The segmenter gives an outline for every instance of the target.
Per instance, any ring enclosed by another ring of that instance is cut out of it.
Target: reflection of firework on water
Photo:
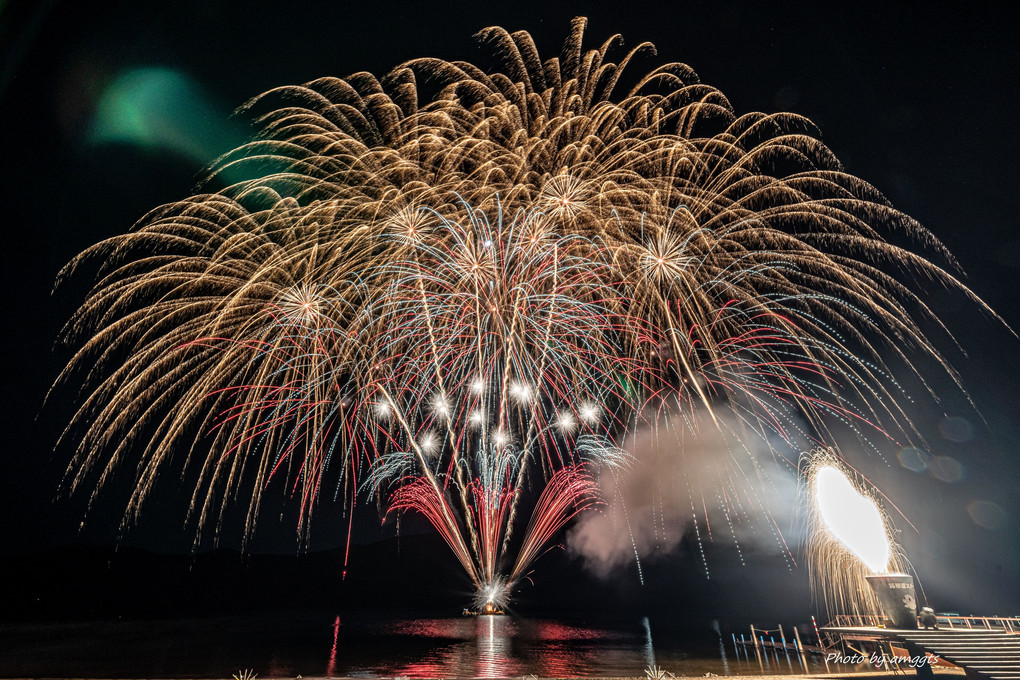
[[[571,515],[597,502],[592,473],[626,463],[608,439],[652,412],[680,412],[691,422],[725,407],[751,432],[826,440],[826,422],[837,422],[859,433],[910,430],[880,352],[906,363],[919,350],[945,364],[916,324],[930,315],[900,271],[966,291],[950,274],[923,257],[883,240],[879,227],[900,231],[951,262],[939,242],[866,183],[844,172],[806,119],[789,113],[734,115],[726,99],[680,63],[660,65],[623,90],[623,68],[652,46],[643,43],[611,62],[619,36],[586,53],[581,48],[584,20],[576,20],[561,57],[541,61],[530,36],[490,27],[480,34],[503,60],[503,71],[488,75],[469,63],[414,59],[379,79],[366,73],[271,90],[246,105],[261,129],[257,139],[220,158],[209,182],[228,176],[250,179],[156,209],[131,232],[92,246],[67,267],[99,263],[99,282],[66,328],[69,339],[82,344],[67,372],[84,372],[88,391],[74,422],[79,451],[71,469],[77,487],[99,466],[99,486],[130,453],[138,474],[127,517],[133,517],[174,453],[199,470],[191,508],[201,523],[215,523],[242,489],[250,489],[249,532],[272,478],[300,497],[304,529],[319,497],[376,492],[394,508],[421,511],[442,534],[478,587],[518,576]],[[522,536],[513,533],[521,498],[538,493],[537,508]]]
[[[893,528],[872,487],[831,449],[819,449],[808,456],[804,473],[809,526],[808,549],[809,570],[813,588],[831,614],[842,613],[874,614],[881,611],[872,589],[866,580],[868,575],[903,572],[905,562],[892,538]]]

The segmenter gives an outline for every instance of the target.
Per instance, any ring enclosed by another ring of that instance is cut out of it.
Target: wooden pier
[[[742,634],[738,638],[735,633],[731,635],[735,647],[753,647],[760,650],[773,650],[798,653],[822,654],[825,650],[818,646],[801,644],[799,633],[795,627],[791,629],[792,637],[788,639],[781,625],[774,629],[757,628],[751,625],[749,638]]]
[[[937,615],[938,628],[933,630],[915,629],[911,630],[884,628],[877,617],[848,616],[843,615],[821,629],[825,637],[820,639],[826,648],[840,644],[850,645],[854,642],[876,642],[900,646],[912,657],[934,655],[964,669],[969,677],[984,680],[1020,680],[1020,617],[976,617],[953,615]],[[934,677],[929,664],[916,666],[917,675],[926,678]]]

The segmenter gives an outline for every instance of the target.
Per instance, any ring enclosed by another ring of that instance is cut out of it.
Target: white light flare
[[[578,409],[579,416],[584,423],[588,425],[593,425],[598,422],[600,415],[600,410],[597,404],[589,402],[583,402]]]
[[[530,403],[532,397],[532,393],[531,389],[526,383],[516,382],[510,385],[510,394],[518,404],[523,405]]]
[[[440,393],[433,398],[432,403],[433,412],[439,417],[445,419],[449,419],[452,407],[449,399],[444,394]]]
[[[565,433],[573,433],[576,429],[577,423],[575,418],[571,411],[564,410],[557,412],[557,417],[554,425],[560,430]]]
[[[439,444],[439,437],[434,432],[428,431],[420,439],[418,443],[421,450],[424,455],[431,457],[438,452]]]
[[[815,502],[826,529],[843,545],[855,554],[873,573],[887,573],[891,554],[891,547],[882,513],[874,501],[858,492],[844,473],[834,466],[824,466],[817,471],[814,478]]]
[[[380,420],[388,420],[392,414],[392,410],[390,404],[386,401],[380,401],[374,403],[372,407],[373,412],[376,418]]]

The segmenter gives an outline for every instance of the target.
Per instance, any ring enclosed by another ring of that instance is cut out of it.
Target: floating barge
[[[501,609],[490,600],[482,609],[478,611],[472,610],[468,608],[464,608],[462,612],[462,616],[494,616],[505,615],[505,611]]]

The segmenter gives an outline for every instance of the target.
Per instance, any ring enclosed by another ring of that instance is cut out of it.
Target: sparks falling
[[[244,105],[259,130],[255,139],[217,160],[205,186],[242,176],[222,189],[156,208],[130,232],[90,247],[67,266],[62,278],[84,265],[99,266],[99,280],[63,333],[78,350],[61,378],[85,383],[81,407],[65,434],[78,448],[68,473],[72,486],[101,485],[127,459],[138,475],[124,521],[135,519],[158,476],[182,453],[197,472],[191,507],[198,526],[218,526],[232,499],[246,498],[249,534],[270,488],[297,497],[303,536],[320,498],[377,496],[394,512],[418,511],[437,529],[479,590],[512,588],[544,546],[574,515],[599,504],[596,471],[627,466],[612,440],[663,409],[706,416],[720,428],[719,408],[733,412],[744,430],[825,441],[833,419],[865,439],[910,430],[884,356],[910,367],[920,351],[953,373],[918,325],[932,315],[916,294],[912,274],[974,296],[945,268],[882,237],[892,228],[953,268],[953,259],[927,230],[890,206],[875,188],[844,171],[807,119],[793,114],[734,113],[725,97],[681,63],[666,63],[637,78],[621,78],[629,63],[654,52],[647,42],[623,53],[618,35],[592,50],[582,50],[585,20],[577,19],[560,56],[543,60],[529,34],[488,27],[480,33],[503,67],[489,74],[468,63],[426,58],[406,62],[381,78],[362,73],[271,90]],[[794,432],[794,413],[807,422],[808,432]]]

